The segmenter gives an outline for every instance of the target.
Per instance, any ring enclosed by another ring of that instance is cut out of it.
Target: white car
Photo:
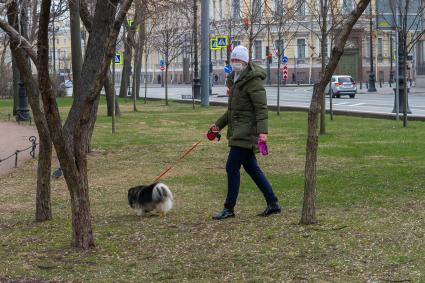
[[[73,81],[69,80],[64,81],[66,82],[61,83],[61,87],[62,86],[66,88],[72,88],[73,86]]]
[[[355,82],[351,76],[347,75],[333,75],[331,79],[331,85],[330,94],[329,92],[329,83],[325,89],[325,93],[328,95],[332,95],[333,98],[340,98],[341,95],[347,95],[351,98],[355,98],[355,96],[357,92],[357,87]]]

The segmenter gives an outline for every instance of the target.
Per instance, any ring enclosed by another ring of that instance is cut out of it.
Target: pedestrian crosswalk
[[[360,103],[344,102],[340,102],[336,103],[331,103],[335,106],[348,106],[352,107],[364,105],[367,103]]]

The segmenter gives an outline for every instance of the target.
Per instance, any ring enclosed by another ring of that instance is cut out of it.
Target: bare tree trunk
[[[123,1],[119,13],[115,17],[118,1],[97,1],[96,7],[81,76],[86,78],[80,82],[81,93],[75,100],[62,131],[59,113],[51,86],[48,70],[48,35],[47,31],[51,0],[42,0],[38,38],[38,53],[39,85],[42,95],[46,113],[53,140],[64,174],[71,197],[73,239],[72,243],[75,248],[89,249],[95,246],[91,222],[88,180],[87,179],[87,151],[88,147],[87,134],[92,128],[90,122],[95,114],[96,101],[100,93],[108,67],[108,58],[112,58],[116,39],[124,17],[132,1]]]
[[[164,78],[165,84],[165,98],[166,106],[168,106],[168,67],[169,67],[168,63],[166,63],[165,76],[165,80]],[[166,62],[168,62],[167,60]]]
[[[48,127],[40,102],[40,97],[37,85],[33,77],[29,60],[25,52],[19,48],[17,41],[11,41],[11,48],[13,57],[21,76],[32,112],[34,121],[36,126],[39,137],[39,152],[37,170],[36,206],[36,221],[43,221],[52,219],[50,183],[52,148],[52,144]],[[16,28],[18,24],[17,21],[17,16],[19,9],[16,1],[12,1],[8,7],[8,20],[10,25]],[[23,15],[20,20],[23,21],[21,33],[23,37],[27,37],[26,23],[25,22],[26,19]],[[26,11],[24,6],[21,13],[25,14]]]
[[[100,95],[98,95],[95,100],[93,106],[92,112],[90,115],[89,121],[86,127],[88,128],[84,130],[84,132],[86,136],[84,139],[86,142],[87,149],[87,153],[89,153],[92,151],[91,146],[91,142],[95,124],[97,116],[98,107],[100,98]]]
[[[105,78],[104,85],[105,93],[107,104],[107,115],[108,117],[112,117],[113,102],[113,96],[116,95],[114,86],[113,85],[112,75],[110,70],[109,67],[107,71],[107,75]],[[115,115],[120,115],[120,109],[119,105],[118,100],[115,100]]]
[[[326,56],[326,52],[325,48],[327,40],[327,15],[328,11],[327,7],[328,5],[327,0],[322,0],[321,3],[320,11],[322,19],[321,36],[320,45],[321,43],[321,61],[322,73],[325,69],[326,64],[325,62]],[[320,94],[322,98],[320,102],[321,107],[320,118],[320,134],[325,134],[326,132],[326,97],[324,94]]]
[[[71,198],[72,224],[72,245],[77,248],[88,249],[95,247],[91,222],[88,180],[87,175],[87,151],[88,147],[87,134],[92,128],[90,123],[91,119],[90,115],[95,115],[96,100],[98,99],[108,67],[108,58],[112,58],[117,37],[123,21],[133,0],[121,0],[97,1],[93,22],[93,27],[91,31],[81,75],[86,79],[80,81],[80,87],[81,93],[75,98],[67,119],[63,127],[54,91],[50,78],[48,65],[49,53],[49,39],[48,32],[51,4],[51,0],[41,0],[37,47],[37,56],[34,52],[31,45],[6,23],[0,19],[0,25],[8,34],[14,43],[19,43],[19,50],[24,50],[36,64],[38,72],[38,85],[43,102],[44,112],[52,141],[53,141]]]
[[[136,98],[140,98],[140,82],[143,54],[143,49],[145,38],[145,22],[147,21],[142,21],[142,17],[143,17],[145,13],[143,8],[145,3],[142,3],[142,1],[138,1],[134,4],[136,4],[135,28],[138,35],[138,38],[135,49],[134,75],[133,80],[133,94]]]
[[[142,67],[143,51],[140,47],[140,45],[138,45],[139,47],[137,53],[137,58],[135,64],[135,94],[137,98],[140,98],[140,91],[141,79]]]
[[[124,53],[123,55],[124,63],[122,71],[122,77],[121,81],[119,97],[122,98],[126,98],[127,96],[127,92],[130,82],[131,67],[133,54],[134,38],[135,28],[131,27],[129,27],[127,31],[127,35],[125,39],[124,46]],[[132,26],[134,26],[134,22]],[[126,26],[128,26],[127,23]]]
[[[70,21],[71,35],[71,44],[72,62],[73,84],[73,96],[75,97],[79,92],[78,88],[80,84],[79,84],[81,76],[82,60],[81,38],[80,19],[80,0],[69,0]]]
[[[144,102],[146,105],[147,101],[147,82],[148,84],[147,79],[147,71],[148,67],[147,69],[148,55],[147,48],[145,48],[145,69],[144,86]],[[145,45],[147,44],[145,41]]]
[[[312,224],[317,223],[315,211],[316,179],[316,170],[318,143],[319,140],[317,131],[318,121],[318,117],[320,109],[320,103],[324,94],[324,90],[336,68],[343,53],[345,44],[353,27],[367,6],[370,2],[370,0],[360,0],[355,8],[344,22],[338,37],[335,41],[330,60],[326,67],[319,83],[314,85],[313,95],[308,115],[308,132],[306,150],[305,175],[304,188],[304,197],[303,206],[300,224]]]
[[[43,221],[52,219],[51,198],[51,181],[50,177],[51,171],[52,144],[49,135],[47,127],[47,122],[43,122],[45,123],[43,126],[47,132],[47,133],[40,134],[41,130],[38,130],[39,136],[43,136],[43,138],[40,138],[39,147],[39,151],[37,173],[36,214],[36,221]],[[38,100],[38,96],[36,99]]]

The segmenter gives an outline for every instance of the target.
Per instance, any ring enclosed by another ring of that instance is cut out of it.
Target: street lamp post
[[[390,65],[390,75],[389,82],[390,88],[393,81],[394,81],[393,66],[393,39],[392,30],[390,33]]]
[[[205,107],[209,106],[209,63],[210,65],[209,55],[209,0],[202,0],[201,3],[201,106]]]
[[[28,98],[27,98],[25,89],[23,81],[19,81],[18,86],[19,84],[18,101],[18,106],[16,110],[16,121],[28,121],[30,118],[29,113],[28,102]]]
[[[194,19],[193,28],[193,39],[194,59],[194,63],[193,84],[193,96],[196,100],[200,98],[200,92],[201,86],[199,76],[199,72],[198,65],[199,67],[198,58],[198,28],[197,30],[198,24],[197,16],[198,14],[198,7],[197,0],[193,0]]]
[[[370,22],[369,20],[370,28],[370,71],[369,75],[368,92],[375,92],[377,91],[375,85],[375,75],[373,69],[373,29],[372,10],[372,5],[371,3],[369,4],[370,10]]]

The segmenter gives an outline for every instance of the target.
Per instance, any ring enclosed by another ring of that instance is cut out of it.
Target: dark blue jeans
[[[237,147],[231,147],[229,153],[226,168],[228,183],[228,192],[224,207],[228,209],[233,209],[236,204],[236,201],[238,196],[240,184],[240,169],[242,165],[247,173],[248,173],[257,186],[263,194],[267,204],[270,204],[278,201],[278,200],[274,193],[270,184],[258,165],[253,149],[248,149]]]

